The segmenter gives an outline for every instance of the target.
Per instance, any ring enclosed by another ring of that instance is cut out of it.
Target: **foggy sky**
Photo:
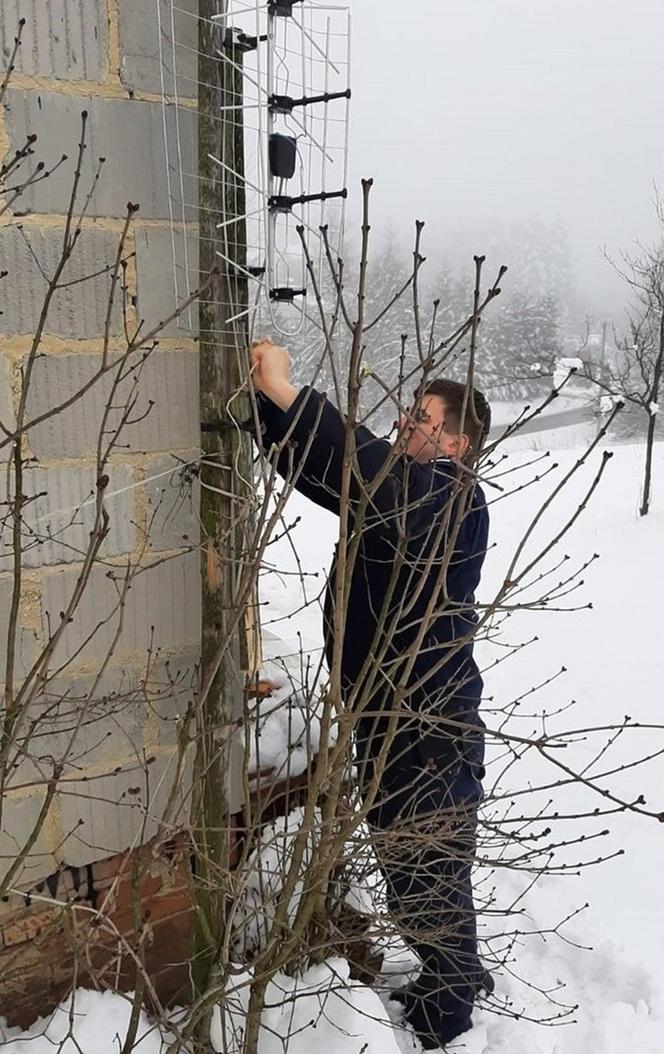
[[[599,251],[604,244],[614,255],[633,246],[635,237],[651,242],[657,231],[652,202],[654,180],[664,189],[664,0],[350,0],[353,27],[350,190],[357,203],[360,176],[374,176],[374,220],[378,226],[390,224],[405,234],[416,217],[426,219],[429,252],[452,253],[461,231],[536,217],[561,220],[569,233],[578,298],[590,312],[608,313],[625,292]]]

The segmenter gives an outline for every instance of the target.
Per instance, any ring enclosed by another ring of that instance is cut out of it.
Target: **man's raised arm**
[[[346,439],[347,424],[336,407],[312,387],[297,388],[290,383],[288,351],[267,341],[253,343],[251,350],[254,386],[263,396],[258,405],[264,430],[262,440],[264,448],[282,442],[287,434],[291,441],[290,451],[283,450],[277,467],[284,477],[298,467],[297,489],[320,505],[338,514]],[[395,531],[400,512],[406,503],[409,528],[415,528],[419,519],[429,522],[431,511],[425,509],[431,496],[432,476],[431,468],[395,454],[390,442],[377,437],[363,425],[355,428],[356,461],[351,486],[351,501],[358,502],[364,485],[370,492],[369,515],[378,513],[388,528]],[[386,463],[393,462],[386,472]]]

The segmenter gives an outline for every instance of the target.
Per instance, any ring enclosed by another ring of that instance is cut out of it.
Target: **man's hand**
[[[289,371],[290,361],[287,349],[274,344],[267,338],[252,342],[250,352],[253,381],[256,389],[262,392],[273,402],[283,410],[287,410],[296,398],[298,391],[289,381]]]

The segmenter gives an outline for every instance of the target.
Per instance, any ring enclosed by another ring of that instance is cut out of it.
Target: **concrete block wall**
[[[178,288],[182,294],[196,282],[195,0],[181,0],[176,15],[176,40],[192,49],[176,48],[174,74],[170,3],[112,0],[3,0],[0,28],[0,54],[8,55],[20,16],[26,18],[23,44],[0,118],[0,155],[22,144],[27,134],[38,134],[34,156],[51,168],[65,152],[70,159],[28,192],[0,220],[0,269],[10,272],[0,285],[0,422],[10,427],[18,406],[22,370],[39,317],[46,283],[37,265],[48,275],[58,260],[83,109],[88,113],[88,136],[80,186],[85,197],[99,156],[107,158],[87,209],[77,250],[48,317],[28,399],[28,417],[42,414],[80,388],[100,366],[109,274],[78,284],[74,281],[113,262],[128,201],[140,204],[128,243],[129,322],[152,327],[175,308],[172,245],[187,245],[191,272]],[[76,740],[62,788],[15,884],[25,888],[65,867],[85,867],[153,836],[174,775],[174,744],[192,680],[200,635],[200,594],[195,490],[182,482],[179,469],[198,452],[198,363],[191,316],[171,323],[141,372],[137,421],[129,426],[112,458],[107,489],[110,529],[84,598],[66,631],[50,669],[67,666],[49,692],[59,705],[40,700],[44,719],[5,796],[0,837],[0,872],[4,871],[29,832],[42,803],[51,762],[76,727]],[[110,381],[104,380],[68,410],[30,430],[27,442],[32,459],[26,473],[25,549],[18,652],[18,676],[29,668],[65,609],[77,579],[94,514],[95,450]],[[3,674],[12,583],[10,538],[0,531],[0,658]],[[117,635],[118,602],[128,565],[141,569],[122,601],[124,629]],[[116,307],[111,326],[111,353],[123,351],[121,311]],[[113,402],[120,405],[133,384],[129,378]],[[0,525],[4,517],[6,495],[0,492]],[[187,807],[182,794],[180,820]]]

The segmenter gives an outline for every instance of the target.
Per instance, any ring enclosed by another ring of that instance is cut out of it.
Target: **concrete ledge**
[[[33,830],[43,805],[46,793],[45,788],[36,788],[32,794],[19,796],[7,791],[3,805],[3,820],[0,835],[0,876],[4,878],[17,855],[23,850],[29,837]],[[50,827],[47,821],[38,833],[35,843],[23,862],[20,870],[15,878],[15,885],[28,884],[38,880],[55,869],[57,864],[53,851],[54,847],[53,839],[49,838]]]

